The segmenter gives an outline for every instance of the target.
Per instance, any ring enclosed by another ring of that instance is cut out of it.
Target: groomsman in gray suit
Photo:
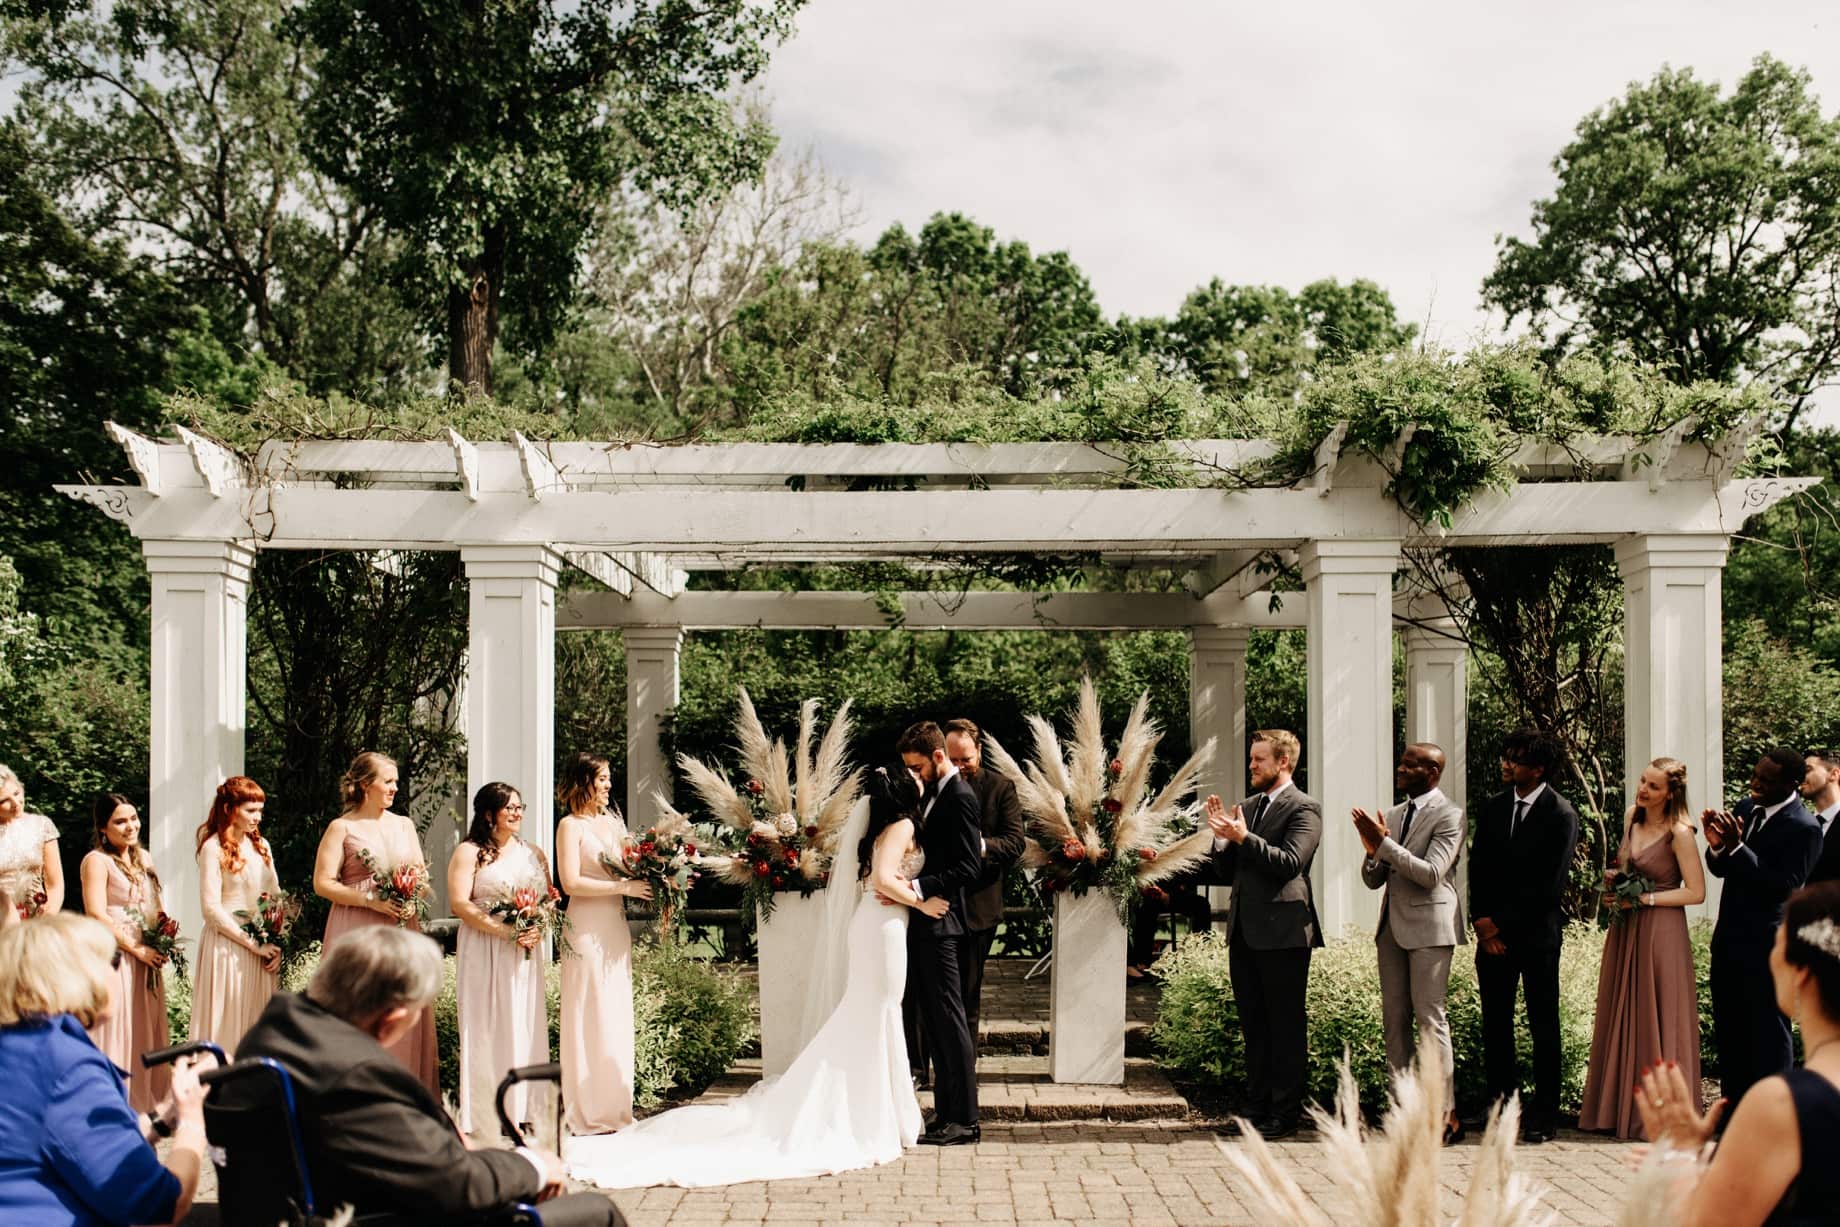
[[[1454,947],[1467,941],[1455,879],[1465,836],[1464,814],[1438,787],[1446,763],[1442,750],[1432,743],[1418,743],[1406,746],[1395,770],[1395,785],[1409,799],[1380,816],[1356,807],[1351,816],[1367,854],[1362,866],[1362,879],[1369,888],[1384,890],[1376,938],[1388,1064],[1395,1072],[1408,1069],[1416,1053],[1412,1023],[1436,1042],[1445,1078],[1446,1142],[1458,1140],[1464,1131],[1455,1113],[1452,1042],[1446,1011],[1446,991]]]

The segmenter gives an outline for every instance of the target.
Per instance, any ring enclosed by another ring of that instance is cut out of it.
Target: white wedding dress
[[[570,1177],[614,1190],[653,1185],[704,1187],[766,1180],[817,1177],[891,1162],[916,1141],[923,1121],[908,1067],[901,1013],[907,961],[906,936],[909,908],[882,905],[872,891],[850,884],[861,896],[849,914],[843,991],[836,1007],[782,1076],[765,1080],[737,1098],[721,1104],[684,1106],[646,1119],[614,1134],[568,1138],[562,1152]],[[916,848],[901,860],[902,877],[917,877],[923,858]]]

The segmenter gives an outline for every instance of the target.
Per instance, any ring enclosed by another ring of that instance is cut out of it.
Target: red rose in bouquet
[[[658,910],[661,932],[668,932],[682,913],[688,890],[696,876],[696,857],[694,845],[688,842],[681,833],[662,832],[653,826],[637,837],[628,836],[617,856],[603,854],[601,864],[614,877],[646,882],[652,887],[652,898]]]
[[[128,908],[126,915],[138,928],[140,944],[162,956],[182,981],[186,978],[188,969],[187,959],[182,949],[178,922],[163,910],[150,919],[138,909]],[[150,979],[159,977],[158,967],[148,967]]]

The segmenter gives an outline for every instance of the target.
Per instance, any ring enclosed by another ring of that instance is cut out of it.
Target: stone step
[[[1058,1084],[1051,1082],[1045,1056],[982,1056],[978,1063],[980,1116],[987,1121],[1062,1121],[1183,1119],[1189,1115],[1189,1104],[1155,1065],[1144,1058],[1127,1057],[1125,1083],[1121,1086]],[[759,1059],[741,1059],[694,1102],[717,1103],[747,1091],[762,1076]],[[919,1097],[923,1107],[932,1107],[932,1092],[921,1091]]]
[[[1045,1019],[980,1019],[979,1034],[979,1057],[1004,1056],[1046,1056],[1049,1046],[1050,1027]],[[1126,1022],[1125,1036],[1127,1056],[1148,1058],[1154,1055],[1150,1037],[1151,1021],[1131,1017]]]

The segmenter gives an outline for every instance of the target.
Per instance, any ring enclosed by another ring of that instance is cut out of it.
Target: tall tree
[[[1153,357],[1168,372],[1193,378],[1211,392],[1291,396],[1317,365],[1341,361],[1357,353],[1393,351],[1410,344],[1417,327],[1400,323],[1389,294],[1371,280],[1358,279],[1345,284],[1329,279],[1314,282],[1295,294],[1276,286],[1229,285],[1217,277],[1188,295],[1174,317],[1121,321],[1120,339],[1127,350]]]
[[[1483,300],[1515,319],[1524,317],[1560,351],[1593,345],[1666,370],[1676,381],[1759,379],[1780,390],[1793,412],[1840,371],[1840,118],[1824,119],[1806,74],[1762,55],[1729,95],[1685,70],[1666,69],[1585,118],[1553,164],[1559,182],[1555,195],[1534,204],[1532,241],[1499,237],[1497,265],[1483,284]]]
[[[249,350],[314,390],[358,391],[409,384],[424,365],[413,322],[397,305],[386,281],[389,239],[377,228],[375,210],[354,206],[302,156],[300,106],[314,79],[314,52],[281,32],[292,0],[99,0],[0,21],[5,61],[23,75],[16,117],[31,138],[33,175],[65,210],[82,234],[152,253],[193,301],[207,308],[221,344]]]
[[[454,386],[490,390],[493,348],[502,341],[516,352],[537,352],[558,333],[576,296],[581,254],[602,204],[616,189],[633,188],[682,208],[757,174],[773,143],[763,125],[737,120],[727,98],[764,68],[770,47],[788,34],[800,0],[637,0],[474,0],[458,5],[427,0],[304,0],[297,27],[322,56],[307,112],[310,154],[315,164],[380,216],[406,243],[397,271],[433,336],[445,338],[449,379]]]

